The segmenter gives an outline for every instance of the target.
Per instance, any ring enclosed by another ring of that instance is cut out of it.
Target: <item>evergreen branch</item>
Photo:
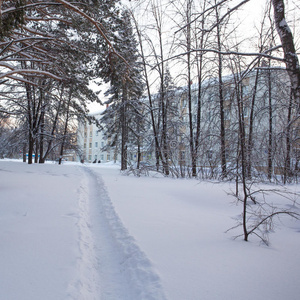
[[[100,27],[101,26],[99,22],[95,20],[90,16],[85,13],[81,10],[72,4],[64,0],[54,0],[60,3],[66,7],[72,10],[86,19],[94,25],[100,34],[104,39],[109,46],[112,52],[117,56],[123,60],[127,65],[129,67],[128,63],[127,62],[123,56],[122,56],[116,51],[111,43],[108,38]]]

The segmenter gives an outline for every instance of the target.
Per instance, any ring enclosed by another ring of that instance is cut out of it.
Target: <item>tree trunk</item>
[[[137,157],[137,169],[141,168],[140,167],[141,157],[141,148],[139,140],[138,142]]]
[[[44,100],[44,93],[43,89],[40,89],[40,94],[42,99],[42,103],[40,119],[40,130],[39,139],[40,147],[39,151],[40,155],[39,159],[39,163],[44,163],[45,161],[43,154],[44,156],[44,135],[45,117],[45,106],[46,104]]]
[[[196,163],[196,158],[194,146],[193,114],[192,107],[192,95],[191,84],[192,84],[191,73],[191,23],[190,25],[191,19],[191,1],[189,0],[187,2],[187,11],[186,9],[187,17],[187,31],[186,42],[187,62],[187,66],[188,96],[188,105],[189,127],[189,137],[190,151],[192,166],[192,175],[194,178],[197,174]]]
[[[288,108],[287,129],[286,127],[286,155],[284,165],[284,176],[283,181],[284,179],[284,184],[286,184],[290,175],[291,175],[291,162],[290,164],[291,158],[291,143],[290,138],[291,132],[291,120],[292,106],[293,98],[291,94],[290,101]]]
[[[252,97],[250,114],[249,121],[249,132],[247,150],[247,177],[250,178],[251,178],[252,174],[252,164],[251,160],[252,158],[253,138],[254,117],[254,113],[256,98],[257,89],[259,76],[259,70],[257,69],[256,71],[255,82],[254,84]]]
[[[247,205],[248,199],[246,171],[246,164],[247,166],[246,159],[245,143],[246,139],[245,127],[244,112],[244,106],[243,101],[242,94],[240,91],[239,83],[239,79],[235,81],[236,89],[237,101],[238,111],[239,137],[239,141],[241,161],[240,168],[241,166],[241,175],[240,175],[242,183],[243,191],[243,223],[244,241],[248,241],[247,218]],[[237,172],[239,172],[238,169]]]
[[[44,150],[44,121],[45,117],[44,119],[45,113],[44,108],[42,108],[41,116],[40,133],[40,140],[39,138],[40,147],[39,151],[40,155],[39,159],[39,163],[44,163],[45,161],[43,156]]]
[[[223,76],[222,56],[219,52],[218,55],[218,67],[219,89],[219,95],[220,117],[220,129],[221,151],[221,160],[222,176],[224,179],[227,175],[226,158],[226,147],[225,126],[224,106],[223,85],[223,80],[222,76]],[[218,7],[216,7],[216,15],[217,27],[216,25],[217,31],[217,37],[218,51],[221,51],[221,42],[220,23],[218,11]]]
[[[162,147],[163,151],[162,155],[163,159],[162,162],[164,170],[165,175],[168,176],[170,172],[169,171],[169,152],[167,140],[167,114],[168,114],[166,101],[165,96],[165,88],[164,84],[165,79],[165,75],[163,51],[162,33],[160,32],[159,36],[160,48],[161,62],[160,79],[161,81],[160,86],[161,84],[160,97],[161,108],[162,118]]]
[[[268,179],[271,180],[272,176],[273,166],[272,159],[273,155],[273,116],[272,97],[272,92],[271,75],[271,71],[269,70],[267,71],[268,81],[268,99],[269,103],[268,107],[269,111],[269,128],[268,147]]]
[[[24,143],[23,146],[23,162],[26,163],[26,143]]]
[[[164,97],[164,89],[161,96],[162,97],[161,101],[162,113],[162,138],[163,156],[164,158],[162,162],[165,174],[166,175],[168,176],[169,174],[169,163],[168,165],[169,157],[169,152],[167,140],[167,110]]]
[[[127,124],[127,96],[128,98],[127,91],[127,87],[125,82],[122,89],[122,105],[121,124],[121,170],[126,170],[127,168],[128,159],[127,146],[128,131]]]
[[[160,158],[162,162],[163,161],[163,157],[158,137],[158,131],[155,122],[154,110],[151,91],[150,90],[150,86],[147,69],[147,66],[145,58],[144,51],[141,34],[134,16],[133,17],[133,18],[138,36],[141,53],[141,56],[143,67],[147,92],[149,103],[151,122],[153,132],[155,147],[156,170],[159,171],[159,160]]]
[[[202,79],[203,59],[203,52],[200,52],[200,54],[197,54],[196,58],[197,64],[198,87],[197,98],[197,113],[196,126],[195,147],[194,152],[195,150],[195,155],[196,159],[198,158],[198,154],[199,150],[200,142],[201,122],[202,106],[201,100],[202,96]],[[203,49],[204,45],[205,30],[201,32],[200,45],[196,48]],[[204,28],[205,22],[205,15],[203,14],[201,22],[201,27]],[[205,10],[206,2],[207,1],[204,1],[203,6],[203,11]]]
[[[34,143],[33,138],[33,124],[32,101],[32,90],[30,85],[29,84],[25,84],[26,91],[27,97],[27,116],[28,144],[28,164],[32,164],[32,159]]]
[[[32,136],[32,132],[30,130],[29,134],[28,143],[28,164],[32,164],[33,161],[32,160],[34,145],[34,140]]]
[[[70,111],[70,104],[72,97],[73,89],[71,88],[69,92],[69,96],[66,111],[66,117],[64,130],[63,135],[63,139],[61,144],[59,160],[59,166],[62,162],[62,161],[64,150],[65,145],[66,141],[66,138],[68,130],[69,115]]]
[[[274,15],[276,27],[278,33],[281,41],[283,50],[284,52],[286,68],[291,82],[292,94],[295,102],[297,106],[297,111],[299,115],[300,109],[300,70],[298,57],[295,48],[292,32],[287,23],[285,19],[285,9],[283,0],[272,0],[274,11]]]
[[[36,139],[35,142],[35,153],[34,162],[37,163],[38,163],[39,150],[39,146],[38,139]]]
[[[47,148],[43,156],[42,160],[45,161],[47,157],[51,151],[52,149],[52,145],[54,138],[55,133],[58,121],[59,114],[61,113],[61,106],[63,102],[63,97],[64,87],[62,87],[60,98],[59,100],[57,109],[55,117],[53,122],[52,127],[51,133],[49,138],[50,138],[47,145]]]

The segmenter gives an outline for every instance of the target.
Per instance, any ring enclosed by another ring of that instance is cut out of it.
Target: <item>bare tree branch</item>
[[[260,53],[253,52],[253,53],[242,52],[232,51],[219,51],[215,49],[194,49],[188,52],[181,53],[164,60],[164,62],[175,59],[179,57],[185,56],[189,53],[206,52],[204,53],[209,52],[224,55],[249,56],[250,58],[251,56],[262,57],[275,60],[278,61],[285,62],[285,59],[266,54],[277,49],[283,48],[281,47],[283,46],[279,45]],[[158,65],[160,64],[156,64],[152,69],[154,69]]]

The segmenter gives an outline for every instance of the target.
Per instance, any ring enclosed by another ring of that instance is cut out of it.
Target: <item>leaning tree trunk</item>
[[[296,51],[294,42],[292,32],[287,23],[285,19],[285,9],[283,0],[272,0],[274,11],[274,15],[276,27],[277,31],[279,35],[284,53],[286,68],[290,79],[291,85],[291,89],[292,97],[296,106],[297,112],[296,117],[299,117],[300,113],[300,69],[298,57]],[[296,123],[295,128],[296,132],[300,133],[300,127],[299,123]],[[286,168],[287,164],[288,155],[286,158]],[[288,148],[287,151],[289,152],[292,150]],[[286,142],[290,143],[289,138]],[[295,165],[298,166],[298,160]],[[287,129],[290,131],[290,128]]]
[[[158,172],[159,170],[159,160],[160,158],[163,162],[163,158],[161,148],[158,137],[158,130],[155,123],[154,109],[152,99],[152,95],[150,90],[150,86],[147,69],[147,66],[145,58],[143,45],[142,40],[141,33],[137,25],[137,23],[133,15],[133,19],[135,23],[137,35],[138,35],[139,42],[141,54],[142,63],[144,72],[145,81],[149,103],[150,112],[151,122],[153,132],[155,147],[156,167]]]
[[[285,15],[284,0],[272,0],[274,11],[274,15],[276,27],[278,33],[281,41],[283,50],[284,52],[286,68],[288,71],[288,73],[291,83],[292,94],[298,109],[298,113],[300,113],[300,70],[298,57],[295,48],[292,32],[287,23],[285,19]]]

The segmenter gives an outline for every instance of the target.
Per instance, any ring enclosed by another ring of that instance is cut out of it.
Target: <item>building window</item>
[[[84,148],[86,148],[86,143],[84,143]]]
[[[94,159],[97,160],[97,155],[94,155]]]
[[[108,153],[107,157],[107,161],[111,160],[110,159],[110,155]]]
[[[90,154],[88,157],[89,161],[91,161],[92,156]]]
[[[101,147],[104,147],[104,142],[102,140],[101,145]]]
[[[92,148],[92,143],[89,143],[89,148]]]
[[[95,142],[95,146],[97,149],[98,145],[98,142]]]
[[[101,160],[104,160],[104,155],[102,153],[101,158]]]
[[[92,131],[90,131],[90,137],[92,137]]]

